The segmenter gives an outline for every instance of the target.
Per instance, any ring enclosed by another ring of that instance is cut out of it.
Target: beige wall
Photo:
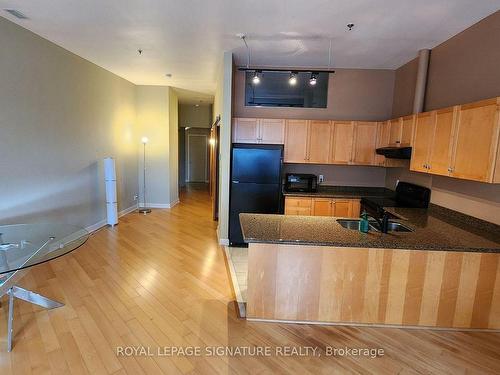
[[[212,104],[201,104],[197,107],[192,104],[179,104],[179,127],[186,127],[210,128],[212,124]]]
[[[137,192],[138,178],[137,155],[139,143],[135,123],[135,88],[133,84],[0,17],[0,176],[0,219],[2,223],[37,221],[59,221],[87,227],[102,222],[106,217],[102,158],[109,156],[116,158],[118,187],[118,201],[119,211],[135,206],[134,196]]]
[[[416,81],[418,65],[418,60],[415,58],[399,68],[395,72],[395,78],[393,99],[392,112],[392,118],[403,116],[413,112],[413,103],[415,95]]]
[[[169,207],[178,201],[178,186],[177,175],[178,151],[177,147],[178,135],[177,112],[177,98],[174,91],[170,87],[158,86],[137,86],[136,91],[137,124],[141,137],[145,136],[150,140],[146,146],[146,206],[161,208]],[[143,187],[143,150],[141,145],[139,168],[139,188],[142,206],[144,196]]]
[[[179,106],[177,93],[171,86],[169,89],[169,184],[170,206],[176,205],[179,201],[179,196],[178,169],[179,165],[178,154],[178,143],[179,145],[178,132],[179,126],[178,121],[179,117],[178,110]]]
[[[221,115],[220,128],[219,151],[219,209],[218,236],[221,244],[228,244],[229,203],[230,171],[231,130],[232,106],[233,72],[234,68],[232,52],[224,52],[220,63],[214,99],[213,114],[214,121],[217,115]]]
[[[429,110],[491,97],[500,96],[500,12],[497,12],[433,49],[431,53],[428,82],[426,93],[425,110]],[[500,225],[500,185],[486,184],[412,172],[405,169],[387,169],[386,187],[393,188],[397,179],[425,185],[432,188],[432,202]],[[393,111],[394,117],[412,113],[413,90],[415,85],[416,72],[415,59],[397,70],[396,76]]]
[[[233,117],[256,117],[281,118],[356,120],[386,120],[391,116],[394,82],[394,71],[386,70],[342,69],[336,69],[335,73],[330,75],[327,108],[322,109],[316,108],[290,108],[268,107],[245,107],[245,73],[238,70],[235,75],[234,100]]]
[[[500,95],[500,11],[497,12],[436,47],[431,52],[425,103],[426,110],[430,110],[493,97]]]

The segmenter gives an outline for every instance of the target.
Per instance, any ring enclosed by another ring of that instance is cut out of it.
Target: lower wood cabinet
[[[348,217],[357,218],[360,214],[360,200],[358,199],[317,198],[298,197],[285,197],[285,215],[325,216]]]

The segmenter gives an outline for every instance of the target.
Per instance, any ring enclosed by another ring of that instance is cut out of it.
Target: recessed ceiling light
[[[19,19],[28,19],[28,17],[26,15],[19,11],[14,9],[4,9],[4,11]]]

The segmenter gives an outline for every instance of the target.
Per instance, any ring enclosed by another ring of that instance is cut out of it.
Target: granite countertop
[[[361,187],[339,186],[330,186],[320,185],[316,192],[283,192],[284,196],[327,198],[350,198],[373,197],[390,197],[394,196],[394,191],[383,187]]]
[[[402,218],[394,221],[401,222],[415,231],[411,232],[396,232],[385,234],[377,232],[362,233],[358,231],[344,228],[338,223],[336,217],[303,216],[248,214],[240,214],[240,219],[244,240],[249,243],[262,243],[295,244],[321,246],[376,248],[430,250],[477,252],[495,252],[500,253],[500,226],[482,221],[432,204],[429,209],[398,208],[387,208],[387,210]]]

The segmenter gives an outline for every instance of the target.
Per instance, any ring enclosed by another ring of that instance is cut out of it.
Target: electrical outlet
[[[135,202],[136,201],[138,200],[138,194],[134,194],[133,198]]]
[[[320,175],[318,176],[319,180],[319,183],[323,183],[324,181],[324,175]]]

